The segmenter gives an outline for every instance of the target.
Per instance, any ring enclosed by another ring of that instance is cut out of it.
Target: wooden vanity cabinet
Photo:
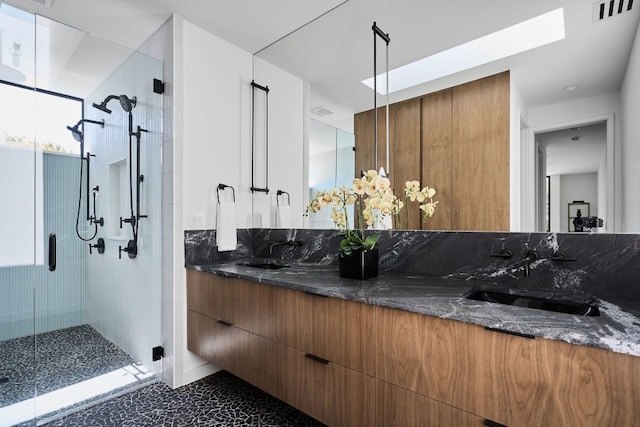
[[[600,426],[605,425],[634,426],[640,416],[640,358],[598,349],[539,338],[514,335],[460,322],[435,318],[393,309],[376,307],[376,374],[379,379],[425,397],[507,426]]]
[[[376,380],[376,427],[423,427],[427,426],[440,427],[454,426],[459,427],[484,427],[485,419],[470,413],[442,403],[419,394],[380,380]]]
[[[278,344],[277,351],[277,397],[329,426],[374,426],[375,404],[375,391],[373,378],[329,360],[322,360],[309,353],[283,345]]]
[[[370,305],[280,288],[277,295],[276,335],[278,341],[277,390],[276,396],[315,418],[331,426],[373,426],[375,410],[373,326],[375,313]]]
[[[287,346],[312,354],[362,373],[374,376],[374,345],[373,341],[374,311],[370,305],[334,298],[320,296],[279,287],[277,297],[277,314],[276,319],[277,341]]]
[[[240,279],[222,277],[209,273],[192,270],[187,270],[187,346],[189,350],[212,362],[218,366],[271,394],[276,394],[276,344],[273,339],[275,332],[274,306],[275,288]]]
[[[333,426],[481,426],[488,420],[507,426],[635,426],[640,418],[640,358],[595,348],[489,330],[476,325],[334,298],[317,296],[294,290],[188,270],[188,349],[323,422]]]
[[[188,314],[188,328],[187,345],[189,350],[212,362],[231,373],[268,393],[275,395],[276,391],[276,343],[271,340],[198,313],[189,309]]]
[[[481,413],[483,393],[482,374],[485,366],[478,361],[482,356],[483,346],[473,327],[460,322],[450,321],[388,308],[376,307],[376,377],[382,380],[446,404],[478,414]]]
[[[275,334],[275,316],[274,309],[275,288],[247,280],[226,277],[187,269],[187,304],[190,309],[262,336],[273,339]]]

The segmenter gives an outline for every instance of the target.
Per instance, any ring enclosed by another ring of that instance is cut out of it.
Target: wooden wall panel
[[[386,162],[386,107],[378,107],[378,165],[374,165],[374,111],[371,110],[360,113],[354,115],[354,127],[356,155],[355,156],[355,172],[356,176],[360,176],[361,172],[373,169],[379,170],[379,166],[384,166]],[[390,163],[393,164],[393,149],[390,149]],[[394,126],[390,123],[390,129]],[[391,111],[390,113],[390,121],[391,122]]]
[[[452,230],[481,230],[508,231],[510,225],[509,208],[510,204],[509,185],[510,90],[509,71],[465,84],[453,88],[452,111],[453,117],[452,140],[453,152],[452,183],[453,217]]]
[[[447,90],[422,97],[422,166],[421,183],[436,189],[437,193],[435,198],[438,202],[435,215],[428,222],[422,222],[422,229],[431,230],[452,230],[452,134],[452,90]]]
[[[436,189],[438,205],[435,216],[427,222],[417,222],[417,213],[412,213],[409,228],[440,230],[508,231],[510,227],[510,164],[510,80],[509,71],[438,92],[390,105],[390,121],[391,137],[390,146],[391,175],[397,195],[401,195],[406,179],[417,179]],[[371,169],[373,165],[373,110],[354,115],[354,128],[356,143],[356,171]],[[385,163],[385,107],[379,108],[378,167]],[[420,118],[416,119],[413,114],[414,102],[421,98]],[[420,164],[421,173],[413,175],[416,164]],[[419,136],[414,135],[418,124]]]
[[[421,103],[419,97],[411,100],[393,104],[390,109],[390,124],[391,134],[390,138],[393,155],[393,161],[390,175],[394,192],[399,199],[404,200],[405,182],[411,180],[420,180],[421,162],[421,137],[420,133],[421,125],[420,119]],[[400,224],[394,224],[394,228],[411,229],[421,229],[421,216],[418,204],[414,203],[407,203],[400,216]]]

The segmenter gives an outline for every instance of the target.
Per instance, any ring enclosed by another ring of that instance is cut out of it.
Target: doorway
[[[589,227],[582,228],[583,231],[603,232],[613,230],[613,210],[614,206],[613,179],[613,146],[612,115],[531,130],[535,162],[535,180],[532,186],[535,197],[535,231],[544,232],[576,232],[573,222],[576,216],[575,207],[579,204],[583,207],[578,215],[588,220]]]

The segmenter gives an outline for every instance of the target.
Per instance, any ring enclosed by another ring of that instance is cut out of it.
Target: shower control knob
[[[129,223],[133,225],[135,228],[136,220],[135,216],[130,217],[132,218],[124,218],[120,217],[120,228],[122,228],[124,222],[125,223]]]
[[[97,249],[99,254],[103,254],[105,250],[105,243],[103,238],[99,238],[96,245],[89,244],[89,250],[90,254],[94,253],[92,251],[93,248]]]
[[[119,258],[120,260],[122,256],[122,252],[124,252],[128,253],[129,258],[132,259],[136,258],[137,254],[137,246],[136,241],[132,240],[129,240],[127,246],[123,248],[122,246],[119,246]]]
[[[90,220],[92,224],[97,224],[101,226],[104,226],[104,221],[103,217],[101,217],[98,219],[94,218],[96,217],[91,217]]]

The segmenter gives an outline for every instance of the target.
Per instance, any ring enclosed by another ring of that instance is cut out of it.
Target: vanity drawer
[[[268,338],[273,339],[275,326],[274,313],[274,299],[276,289],[272,286],[235,278],[229,278],[208,273],[187,269],[187,302],[189,309],[240,328]]]
[[[380,380],[376,380],[376,427],[413,427],[436,426],[477,427],[482,427],[486,425],[484,419],[468,412],[461,410]]]
[[[320,359],[316,356],[277,343],[277,397],[324,423],[333,426],[374,426],[375,394],[373,378],[342,366],[332,361]]]
[[[382,380],[447,404],[479,414],[482,407],[482,397],[484,393],[482,380],[483,362],[483,349],[476,334],[484,332],[483,328],[470,326],[460,322],[450,321],[388,308],[376,307],[376,377]]]
[[[270,394],[275,394],[276,342],[235,327],[224,324],[217,320],[194,311],[188,310],[188,330],[187,345],[189,350],[210,361],[221,368],[226,370]]]
[[[349,368],[373,376],[374,370],[373,323],[373,307],[360,303],[334,298],[318,296],[303,292],[280,288],[277,295],[276,336],[278,342],[305,352],[311,353]]]

